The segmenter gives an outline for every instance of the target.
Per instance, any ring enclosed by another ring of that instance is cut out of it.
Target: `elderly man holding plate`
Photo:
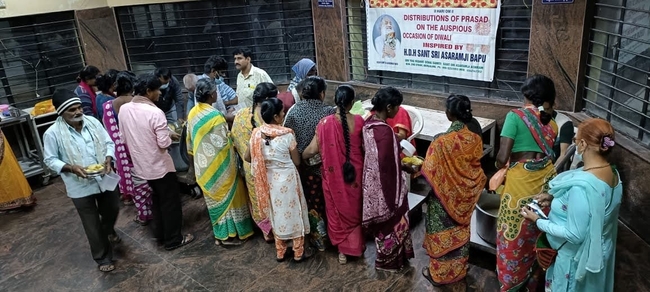
[[[111,172],[114,155],[115,145],[104,128],[96,118],[84,115],[81,100],[71,90],[59,89],[54,92],[52,100],[58,116],[57,120],[44,134],[44,162],[52,170],[61,175],[65,185],[67,194],[72,200],[79,215],[90,246],[92,256],[99,266],[99,270],[103,272],[109,272],[115,269],[111,244],[115,244],[121,241],[114,228],[119,209],[119,197],[114,187],[108,190],[101,187],[102,176]]]

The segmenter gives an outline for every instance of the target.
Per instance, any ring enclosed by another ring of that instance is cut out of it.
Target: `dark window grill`
[[[650,0],[598,0],[595,4],[595,13],[591,33],[584,93],[585,108],[588,114],[608,120],[619,131],[646,146],[650,146],[650,115],[648,109],[650,101]]]
[[[365,82],[424,90],[444,94],[454,93],[477,97],[511,100],[519,101],[524,99],[519,95],[519,89],[526,77],[527,72],[532,4],[532,0],[503,0],[499,26],[497,34],[497,43],[495,77],[492,82],[486,82],[428,75],[368,70],[367,53],[366,18],[363,0],[346,0],[348,25],[347,29],[349,44],[348,51],[350,58],[350,65],[351,79]]]
[[[8,103],[20,108],[29,108],[39,101],[50,98],[56,88],[64,88],[73,89],[77,86],[76,77],[85,64],[79,42],[77,28],[73,12],[60,12],[40,15],[9,18],[0,20],[0,87],[0,103]]]
[[[254,5],[249,1],[227,0],[225,1],[202,1],[167,4],[156,4],[116,8],[128,61],[130,68],[137,73],[152,71],[157,67],[168,67],[178,79],[189,73],[202,74],[205,61],[212,55],[218,55],[229,61],[229,71],[226,80],[231,86],[235,87],[238,71],[234,68],[232,52],[239,47],[252,49],[253,53],[253,64],[265,70],[276,83],[286,82],[292,78],[291,67],[302,58],[315,59],[312,13],[310,1],[286,0],[256,1]]]

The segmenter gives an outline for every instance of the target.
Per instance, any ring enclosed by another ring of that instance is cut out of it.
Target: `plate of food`
[[[90,176],[94,176],[102,174],[102,173],[104,170],[104,166],[101,164],[93,164],[85,168],[86,174]]]
[[[406,156],[408,157],[404,157],[401,161],[403,165],[410,166],[413,170],[417,172],[421,167],[425,159],[419,156]]]

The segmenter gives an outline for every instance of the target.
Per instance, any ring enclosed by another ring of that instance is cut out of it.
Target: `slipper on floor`
[[[311,257],[315,254],[315,250],[313,248],[309,247],[305,247],[303,254],[300,258],[295,258],[294,256],[294,261],[297,263],[299,263]]]
[[[234,239],[224,240],[226,241],[220,240],[222,246],[239,246],[243,244],[247,241],[247,239],[243,240],[236,238],[232,238]]]
[[[110,263],[112,264],[102,264],[98,266],[99,271],[107,273],[112,271],[116,269],[115,268],[114,264]]]
[[[184,236],[182,241],[179,245],[172,247],[165,247],[165,249],[169,251],[179,248],[188,244],[194,241],[195,237],[191,234],[188,234]]]
[[[136,218],[132,221],[140,225],[141,226],[147,226],[149,223],[149,221],[143,221],[137,218]]]
[[[110,243],[115,244],[119,243],[121,242],[121,238],[116,234],[112,234],[108,236],[108,239]]]
[[[434,281],[429,273],[429,269],[428,267],[424,267],[422,270],[422,274],[424,278],[428,280],[433,286],[438,287],[442,286],[442,285]]]

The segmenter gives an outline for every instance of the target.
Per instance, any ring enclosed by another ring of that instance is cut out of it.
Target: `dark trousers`
[[[111,245],[108,239],[109,235],[115,234],[114,226],[119,212],[119,194],[115,191],[105,192],[81,198],[73,198],[72,200],[76,208],[82,222],[83,227],[90,245],[91,252],[94,260],[99,264],[107,264],[112,263],[113,254]]]
[[[165,248],[172,248],[181,244],[183,237],[181,233],[182,221],[182,210],[178,183],[176,173],[170,171],[162,179],[150,180],[148,182],[153,191],[152,196],[152,217],[153,215],[152,226],[155,237],[164,244]]]

